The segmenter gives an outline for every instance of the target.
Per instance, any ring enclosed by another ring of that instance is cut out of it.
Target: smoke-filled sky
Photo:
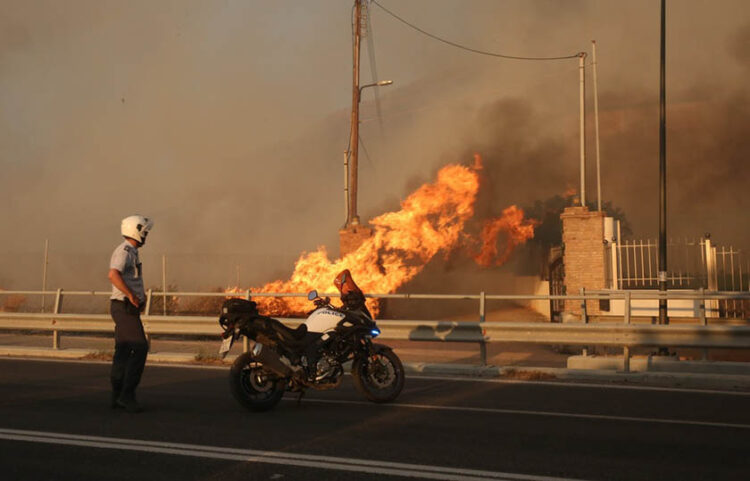
[[[51,240],[50,286],[105,288],[108,258],[119,239],[119,219],[136,212],[154,217],[156,225],[143,252],[148,284],[160,284],[161,254],[167,254],[169,279],[186,287],[233,284],[240,264],[241,284],[254,285],[288,275],[299,252],[325,244],[334,254],[344,217],[342,155],[347,146],[351,95],[351,0],[300,1],[200,0],[71,1],[0,0],[0,196],[0,287],[37,288],[41,282],[43,240]],[[363,97],[360,158],[360,212],[364,220],[393,208],[414,187],[431,180],[438,167],[453,162],[471,163],[474,151],[484,156],[492,211],[551,197],[578,185],[578,59],[550,62],[521,62],[477,55],[450,47],[414,31],[371,5],[372,38],[379,79],[393,79],[394,85],[380,89],[383,129],[376,120],[372,88]],[[474,48],[520,56],[556,56],[591,50],[591,39],[597,40],[603,198],[624,209],[636,237],[657,237],[658,170],[659,1],[655,0],[473,0],[379,0],[383,5],[431,33]],[[750,141],[750,4],[744,0],[670,0],[667,13],[669,235],[696,237],[708,231],[717,243],[749,249],[748,196]],[[592,77],[588,67],[589,200],[595,200]],[[367,40],[363,41],[362,84],[372,81]]]

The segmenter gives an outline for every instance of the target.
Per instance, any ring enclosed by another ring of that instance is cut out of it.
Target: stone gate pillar
[[[606,288],[606,273],[604,235],[604,223],[605,213],[596,211],[590,212],[587,207],[575,206],[566,208],[561,215],[563,229],[562,238],[564,246],[564,284],[568,295],[579,295],[581,287],[587,290],[600,290]],[[581,315],[581,301],[566,301],[565,312]],[[587,303],[587,314],[595,315],[600,313],[598,302],[591,301]]]

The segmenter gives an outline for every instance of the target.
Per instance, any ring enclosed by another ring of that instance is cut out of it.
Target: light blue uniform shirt
[[[126,240],[116,247],[111,257],[110,265],[110,269],[115,269],[119,271],[124,282],[134,295],[143,303],[146,299],[143,279],[142,276],[142,266],[139,259],[138,250]],[[124,301],[127,297],[123,292],[113,285],[111,299]]]

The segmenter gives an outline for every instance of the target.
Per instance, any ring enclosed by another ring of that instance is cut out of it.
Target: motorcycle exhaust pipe
[[[291,377],[293,373],[291,367],[284,363],[278,354],[271,349],[266,347],[259,343],[256,343],[252,348],[252,356],[265,367],[281,377]]]

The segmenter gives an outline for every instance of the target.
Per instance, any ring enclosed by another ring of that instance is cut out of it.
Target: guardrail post
[[[631,300],[632,294],[629,290],[625,292],[624,309],[624,324],[631,324]]]
[[[144,311],[145,316],[150,316],[151,307],[152,303],[152,299],[153,289],[148,289],[147,293],[146,304]],[[148,351],[151,352],[151,337],[149,333],[145,333],[145,335],[148,347]]]
[[[588,323],[587,307],[587,303],[585,297],[581,300],[581,305],[582,319],[583,323]],[[580,292],[581,296],[585,296],[585,287],[581,287]]]
[[[630,350],[629,346],[624,346],[623,349],[623,370],[626,374],[630,372]]]
[[[152,300],[153,289],[149,289],[147,292],[146,305],[144,311],[145,315],[148,316],[150,315]]]
[[[583,297],[581,301],[581,310],[582,322],[585,324],[588,324],[587,305],[585,297]],[[588,356],[588,346],[584,346],[582,350],[582,356]],[[581,287],[580,292],[581,296],[586,296],[585,295],[585,287]]]
[[[249,352],[249,341],[247,337],[243,335],[243,353],[245,353]],[[247,289],[245,298],[249,301],[251,300],[251,291]]]
[[[54,306],[53,311],[54,314],[59,314],[62,307],[62,289],[58,287],[56,294]],[[60,349],[60,332],[57,330],[53,330],[53,349]]]
[[[480,344],[480,362],[482,366],[487,366],[487,347],[486,342],[484,339],[484,329],[481,325],[485,322],[486,312],[486,295],[483,290],[480,294],[479,304],[480,328],[481,334],[483,338]]]
[[[700,320],[701,324],[705,326],[708,325],[707,320],[705,302],[705,292],[702,286],[699,290],[700,297],[699,312]]]
[[[703,287],[699,288],[700,297],[699,312],[701,325],[706,326],[708,325],[705,306],[706,302],[705,297],[705,291]],[[707,348],[702,349],[702,360],[706,362],[709,358],[709,353]]]

